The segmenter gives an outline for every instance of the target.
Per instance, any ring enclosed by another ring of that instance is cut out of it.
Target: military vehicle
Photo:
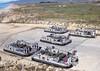
[[[96,37],[97,33],[97,30],[91,31],[93,30],[83,30],[82,28],[80,29],[76,29],[75,31],[71,31],[70,34],[70,35],[75,36],[88,37],[90,38],[91,36],[91,38],[94,37],[92,38]]]
[[[22,56],[29,56],[33,54],[35,52],[41,49],[42,48],[38,46],[38,43],[33,43],[35,44],[31,43],[28,43],[23,40],[17,40],[17,42],[5,45],[6,46],[2,49],[5,51],[16,54]]]
[[[47,28],[43,31],[45,32],[58,33],[58,34],[65,33],[69,30],[68,29],[67,27],[63,28],[63,27],[52,26],[52,27]]]
[[[51,35],[47,35],[46,37],[43,36],[40,40],[40,41],[50,43],[58,45],[65,45],[72,42],[71,38],[70,40],[70,35],[67,36],[63,35],[53,34],[49,34]]]
[[[34,54],[32,57],[32,60],[35,61],[41,62],[47,64],[57,66],[67,68],[65,67],[70,67],[73,63],[78,61],[78,52],[75,50],[74,49],[72,53],[62,50],[60,50],[56,48],[53,46],[51,47],[47,47],[43,49],[42,49]]]

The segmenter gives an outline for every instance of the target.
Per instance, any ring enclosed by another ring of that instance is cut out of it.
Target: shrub
[[[2,58],[0,55],[0,60],[1,62]]]

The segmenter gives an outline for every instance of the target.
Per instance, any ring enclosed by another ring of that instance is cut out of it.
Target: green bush
[[[2,58],[0,55],[0,60],[1,62]]]

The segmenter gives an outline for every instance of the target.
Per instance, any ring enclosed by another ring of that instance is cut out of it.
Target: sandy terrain
[[[9,33],[16,33],[16,31],[20,32],[20,29],[22,31],[35,28],[36,27],[44,28],[52,26],[53,25],[48,25],[36,24],[0,24],[0,34],[11,32]]]
[[[12,4],[11,5],[5,8],[1,9],[0,10],[0,14],[5,14],[11,12],[13,9],[18,8],[19,8],[19,6]]]

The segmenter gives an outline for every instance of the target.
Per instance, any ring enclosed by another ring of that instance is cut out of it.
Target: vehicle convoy
[[[68,31],[68,27],[63,28],[63,27],[51,26],[53,27],[46,28],[44,31],[46,32],[57,33],[61,34],[59,33],[66,33]]]
[[[82,28],[80,29],[76,29],[75,31],[71,31],[70,34],[70,35],[74,36],[78,36],[87,37],[96,37],[97,33],[97,30],[91,31],[93,30],[83,30]]]
[[[74,49],[72,53],[66,51],[60,50],[56,48],[53,46],[51,47],[47,47],[43,49],[42,49],[34,54],[32,57],[32,60],[35,61],[41,62],[47,64],[61,67],[66,67],[64,68],[69,67],[73,64],[73,63],[78,61],[78,52],[75,50]]]
[[[17,40],[17,42],[5,45],[6,46],[2,49],[5,51],[16,54],[22,56],[29,56],[33,54],[35,52],[41,49],[42,48],[38,46],[38,43],[33,43],[35,44],[31,43],[28,43],[23,40]]]
[[[72,42],[71,38],[70,40],[70,35],[67,36],[63,35],[53,34],[49,34],[51,35],[47,35],[46,37],[43,36],[40,40],[40,41],[50,43],[58,45],[65,45]]]

